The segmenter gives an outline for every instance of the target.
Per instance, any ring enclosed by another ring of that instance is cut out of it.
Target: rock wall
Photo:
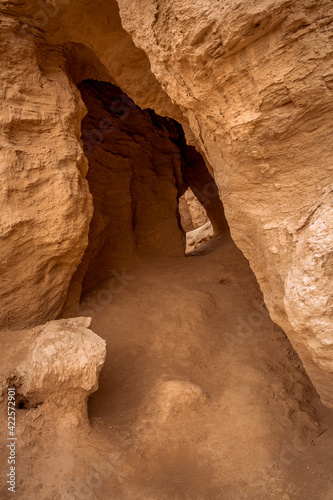
[[[182,227],[186,233],[187,232],[193,230],[194,228],[192,217],[192,212],[191,214],[190,208],[185,197],[187,190],[179,199],[179,211],[181,219],[181,223]]]
[[[213,169],[222,197],[233,238],[249,260],[264,293],[265,300],[273,320],[283,327],[302,359],[309,374],[326,404],[333,406],[332,305],[332,233],[330,229],[332,218],[332,149],[333,67],[332,63],[333,5],[327,0],[319,3],[311,0],[241,1],[196,0],[185,4],[179,0],[164,1],[150,0],[119,1],[122,23],[138,47],[146,52],[150,60],[152,71],[172,100],[180,105],[189,122],[197,142]]]
[[[189,189],[185,192],[184,196],[189,207],[192,216],[193,224],[194,225],[193,230],[207,223],[209,219],[205,210],[203,206],[199,203],[192,190]]]
[[[187,190],[179,200],[179,210],[181,218],[181,223],[183,228],[186,232],[191,231],[203,225],[209,221],[207,214],[204,208],[195,196],[191,189],[187,189]]]
[[[3,77],[3,153],[6,157],[3,166],[3,209],[2,262],[4,270],[0,287],[3,308],[0,314],[0,328],[27,328],[61,316],[69,317],[77,310],[82,282],[87,271],[86,288],[109,276],[110,270],[120,268],[134,253],[178,255],[183,253],[185,245],[178,219],[177,198],[186,188],[181,171],[184,164],[183,151],[186,146],[181,127],[169,119],[161,119],[152,111],[141,112],[125,94],[111,95],[104,86],[94,100],[87,98],[89,114],[80,128],[86,109],[76,86],[85,76],[125,82],[124,71],[132,63],[133,74],[143,77],[142,60],[143,56],[120,26],[119,15],[114,26],[118,37],[126,39],[120,45],[132,46],[135,56],[132,62],[130,52],[121,60],[117,43],[112,51],[119,64],[110,68],[116,73],[114,78],[92,49],[79,42],[74,25],[70,36],[64,28],[69,18],[72,24],[71,10],[44,10],[42,16],[37,4],[30,8],[22,6],[15,11],[16,21],[10,15],[2,17],[4,54]],[[150,72],[143,85],[155,88],[155,107],[163,112],[172,103]],[[89,256],[79,266],[88,243],[88,233],[93,207],[86,176],[88,168],[87,157],[90,163],[89,181],[94,198],[95,216],[91,224]],[[62,38],[63,45],[54,45],[55,37]],[[120,123],[119,128],[109,119],[112,114],[114,122]],[[100,148],[100,136],[106,141]],[[122,114],[130,113],[127,122]],[[101,96],[105,90],[104,105]]]
[[[208,217],[212,224],[214,232],[214,234],[219,234],[229,229],[227,221],[225,217],[224,208],[219,195],[219,189],[213,177],[209,171],[202,155],[192,146],[186,145],[184,142],[181,149],[184,157],[183,176],[184,181],[190,188],[206,212]]]
[[[89,162],[89,169],[87,177],[94,202],[94,215],[92,220],[89,238],[90,243],[83,262],[87,267],[84,284],[85,289],[111,277],[114,269],[118,270],[129,263],[133,255],[160,255],[183,256],[185,249],[185,238],[180,225],[178,206],[179,192],[182,188],[182,156],[177,144],[179,132],[174,120],[160,117],[150,110],[142,110],[117,87],[107,83],[88,80],[78,85],[88,112],[82,123],[82,136],[86,155]]]
[[[0,107],[1,126],[0,131],[1,157],[0,180],[0,302],[0,328],[18,329],[40,324],[59,315],[65,302],[67,289],[88,243],[89,224],[92,214],[92,202],[85,176],[87,171],[87,163],[80,141],[80,124],[85,112],[79,93],[64,71],[65,61],[60,50],[43,44],[37,54],[34,41],[29,37],[22,36],[19,23],[11,17],[2,15],[0,21],[1,94]],[[48,57],[40,57],[44,51]]]

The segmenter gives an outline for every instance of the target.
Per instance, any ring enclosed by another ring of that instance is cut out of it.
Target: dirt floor
[[[107,281],[89,293],[82,304],[82,315],[93,315],[92,329],[107,341],[107,359],[100,377],[100,388],[90,399],[88,412],[93,430],[53,431],[49,419],[31,425],[31,433],[21,441],[21,489],[15,498],[53,500],[276,500],[333,500],[333,412],[322,405],[284,333],[270,320],[259,288],[247,262],[227,235],[205,244],[195,255],[180,258],[140,259],[128,269],[116,273],[111,292]],[[19,419],[22,423],[29,410],[22,409]]]

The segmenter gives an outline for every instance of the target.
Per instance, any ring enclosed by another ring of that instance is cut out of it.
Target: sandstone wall
[[[213,177],[209,171],[202,155],[192,146],[184,144],[182,146],[182,151],[184,159],[184,165],[182,171],[184,181],[191,189],[195,196],[206,212],[208,217],[212,224],[213,228],[215,234],[219,234],[229,229],[228,224],[225,217],[224,208],[219,195],[219,189]]]
[[[129,262],[134,255],[160,255],[183,256],[185,249],[185,238],[180,225],[178,209],[178,194],[183,184],[181,166],[183,160],[177,144],[179,132],[173,120],[159,117],[153,111],[147,110],[143,111],[117,87],[104,82],[88,80],[78,85],[89,113],[82,122],[82,136],[86,155],[89,162],[89,171],[87,176],[94,203],[94,211],[89,238],[90,244],[85,257],[88,265],[85,281],[85,289],[113,276],[111,270],[118,270]]]
[[[88,243],[89,224],[92,213],[92,202],[87,183],[84,179],[87,171],[87,163],[80,141],[80,124],[85,111],[78,91],[63,70],[64,62],[61,51],[43,45],[37,54],[33,39],[22,35],[19,23],[11,17],[2,15],[0,21],[0,57],[1,61],[0,98],[0,214],[0,303],[0,328],[23,328],[42,323],[58,316],[62,309],[71,279]],[[38,57],[43,50],[48,54],[47,58]]]
[[[191,231],[203,225],[209,221],[207,214],[204,208],[200,203],[194,194],[191,189],[187,189],[184,194],[180,197],[179,202],[179,210],[181,218],[181,223],[183,228],[186,232]]]
[[[179,211],[181,219],[181,225],[185,232],[192,231],[194,228],[194,226],[192,218],[192,214],[190,210],[190,208],[185,197],[187,190],[179,199]]]
[[[225,1],[194,0],[190,3],[177,0],[166,1],[148,0],[119,1],[122,23],[140,49],[144,50],[150,59],[152,71],[172,100],[180,105],[202,150],[213,168],[222,196],[233,239],[249,260],[262,289],[272,318],[283,327],[302,358],[306,368],[326,404],[332,405],[333,364],[332,345],[332,233],[329,229],[332,221],[332,191],[333,67],[332,63],[333,7],[330,1],[295,0]]]
[[[185,199],[190,211],[194,227],[191,229],[195,229],[203,225],[209,221],[208,217],[206,212],[203,206],[199,203],[197,199],[193,193],[189,188],[184,195]]]

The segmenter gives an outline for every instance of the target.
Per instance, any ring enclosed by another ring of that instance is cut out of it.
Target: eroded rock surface
[[[121,22],[116,2],[91,1],[85,4],[78,1],[58,3],[53,10],[49,4],[2,4],[1,22],[3,119],[2,137],[4,161],[2,240],[1,325],[17,328],[46,321],[61,312],[70,280],[87,246],[88,223],[91,217],[91,199],[84,179],[86,164],[79,141],[79,125],[84,112],[78,93],[67,74],[78,84],[81,78],[108,78],[119,86],[140,106],[177,119],[184,127],[188,141],[200,151],[211,168],[220,191],[233,238],[250,262],[262,289],[271,316],[287,333],[326,404],[332,406],[333,380],[331,346],[332,242],[325,226],[332,202],[332,115],[333,105],[332,30],[333,6],[328,0],[319,3],[312,0],[240,1],[197,0],[185,4],[179,0],[119,0]],[[28,302],[22,307],[22,296]]]
[[[183,256],[185,247],[185,239],[180,223],[178,209],[178,196],[183,184],[182,175],[183,158],[177,144],[179,133],[174,121],[160,117],[150,110],[142,110],[117,87],[107,83],[88,80],[78,85],[89,113],[82,122],[82,136],[86,155],[89,162],[89,171],[87,177],[94,202],[94,211],[89,238],[90,243],[86,257],[89,261],[87,273],[85,277],[85,289],[112,276],[112,271],[126,265],[135,254]]]
[[[0,112],[1,117],[0,140],[1,147],[0,192],[0,277],[0,328],[20,329],[40,324],[59,315],[65,302],[67,289],[88,243],[89,224],[92,214],[92,202],[87,183],[84,178],[87,171],[87,163],[80,140],[80,126],[85,110],[78,91],[63,70],[65,62],[58,49],[53,52],[47,46],[42,49],[49,55],[42,60],[36,52],[34,41],[21,35],[19,22],[12,18],[2,16],[0,22],[1,93]]]
[[[179,211],[181,216],[181,220],[182,226],[185,231],[191,231],[207,223],[209,219],[205,210],[193,193],[189,188],[179,200]]]
[[[185,144],[185,139],[183,139],[182,152],[184,158],[183,177],[184,181],[190,188],[206,212],[208,217],[212,224],[215,234],[220,234],[229,229],[227,221],[225,217],[224,208],[219,195],[219,189],[213,177],[209,171],[202,155],[193,147]]]
[[[105,361],[106,351],[105,341],[89,329],[91,321],[87,316],[65,320],[53,321],[30,330],[5,332],[0,332],[2,349],[0,355],[0,410],[1,430],[0,459],[2,470],[9,470],[7,442],[15,442],[16,494],[19,498],[59,499],[85,498],[87,489],[92,499],[94,487],[86,485],[87,472],[93,467],[97,456],[102,463],[115,461],[108,444],[102,443],[98,435],[93,434],[88,418],[87,400],[90,395],[97,390],[99,375]],[[8,387],[16,389],[10,393],[15,402],[15,425],[13,430],[15,441],[8,441],[9,434],[7,408],[7,391]],[[0,484],[1,499],[10,499],[13,493],[8,491],[7,476],[3,475]],[[108,475],[111,479],[111,470]]]
[[[211,239],[214,235],[214,231],[212,225],[209,220],[207,223],[191,231],[186,234],[186,252],[190,252],[196,249]]]
[[[11,332],[11,338],[16,334],[16,346],[9,349],[10,343],[2,338],[3,346],[1,377],[1,391],[3,396],[8,385],[16,387],[17,405],[21,400],[23,407],[32,408],[39,406],[52,407],[54,412],[58,412],[63,418],[63,413],[71,414],[68,418],[71,424],[73,419],[78,422],[87,422],[87,399],[98,387],[98,377],[104,363],[106,354],[105,341],[92,332],[89,328],[92,319],[84,317],[52,321],[35,329],[18,332]]]

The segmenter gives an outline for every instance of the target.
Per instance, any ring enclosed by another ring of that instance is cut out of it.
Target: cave
[[[333,2],[304,0],[270,2],[202,0],[187,2],[174,0],[33,0],[26,2],[3,2],[0,14],[0,208],[0,408],[0,498],[12,498],[13,491],[23,500],[332,500],[333,443],[332,258],[332,118],[333,114],[332,33]]]
[[[89,242],[82,261],[73,278],[68,304],[77,303],[82,281],[82,295],[95,286],[112,278],[114,273],[127,266],[137,256],[182,256],[185,252],[185,233],[179,210],[179,200],[189,188],[209,221],[209,237],[216,236],[228,230],[228,226],[217,186],[200,153],[192,146],[187,145],[184,132],[181,125],[171,118],[159,116],[152,109],[142,110],[118,87],[110,83],[93,80],[84,80],[77,85],[88,113],[82,121],[82,141],[89,166],[87,179],[93,199],[94,211],[90,225]],[[69,308],[65,305],[65,311],[69,312]]]

